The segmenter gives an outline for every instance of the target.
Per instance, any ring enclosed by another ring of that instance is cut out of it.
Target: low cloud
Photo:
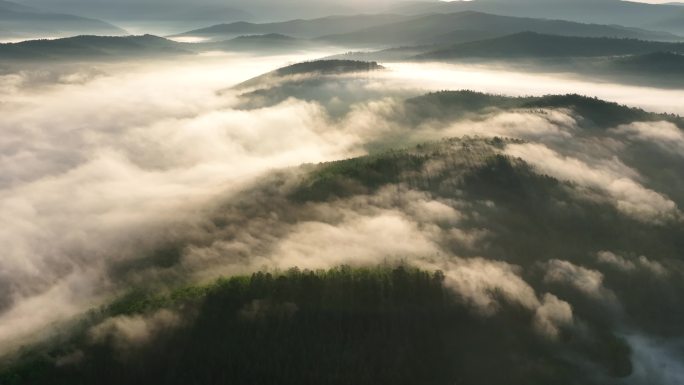
[[[640,256],[637,258],[627,258],[609,251],[602,251],[597,254],[597,261],[603,264],[612,266],[622,271],[629,272],[635,271],[641,269],[648,271],[655,275],[662,276],[666,275],[667,271],[661,263],[651,260],[645,256]]]
[[[431,239],[433,235],[429,229],[421,230],[412,222],[401,214],[388,212],[372,217],[359,217],[334,225],[312,222],[302,224],[296,227],[291,234],[280,242],[274,253],[277,266],[284,268],[294,266],[311,269],[327,268],[342,264],[364,265],[380,262],[384,260],[391,261],[408,260],[436,254],[440,252]]]
[[[561,141],[572,137],[577,130],[577,123],[569,111],[557,110],[538,109],[536,110],[522,110],[497,112],[492,114],[484,119],[460,121],[452,124],[442,131],[442,136],[456,137],[467,136],[496,137],[494,136],[515,138],[533,141]]]
[[[506,67],[489,66],[477,64],[413,63],[383,63],[390,70],[381,75],[386,78],[388,83],[400,87],[433,91],[449,89],[471,89],[494,94],[540,96],[552,94],[571,94],[580,91],[585,94],[595,96],[601,99],[615,101],[619,103],[643,108],[650,111],[684,114],[684,107],[680,101],[684,99],[684,89],[661,89],[653,87],[632,86],[612,83],[596,82],[583,78],[553,74],[515,72]]]
[[[572,306],[551,295],[538,296],[534,289],[522,278],[522,268],[502,261],[494,261],[483,258],[461,258],[446,250],[455,240],[460,246],[475,249],[475,244],[489,233],[484,229],[462,229],[459,222],[468,217],[454,209],[464,203],[452,201],[441,201],[430,198],[428,194],[395,186],[381,189],[377,193],[324,203],[311,204],[295,208],[308,221],[291,223],[287,218],[288,203],[280,204],[265,217],[254,216],[225,236],[227,240],[214,242],[209,247],[188,249],[183,262],[188,266],[197,266],[219,258],[224,266],[239,270],[249,266],[248,271],[263,269],[286,269],[296,266],[302,269],[326,269],[342,264],[361,265],[404,262],[431,271],[442,270],[445,275],[445,284],[478,314],[485,316],[495,315],[503,306],[514,305],[526,309],[534,315],[533,327],[544,336],[555,338],[561,329],[573,325]]]
[[[636,264],[632,261],[628,260],[625,258],[609,251],[602,251],[597,254],[597,259],[600,263],[616,267],[621,270],[626,271],[632,271],[636,269]]]
[[[625,136],[632,140],[647,142],[653,143],[670,152],[675,155],[684,156],[684,131],[671,122],[636,122],[626,125],[622,125],[611,131]]]
[[[604,275],[600,272],[576,265],[570,262],[555,259],[545,263],[545,269],[544,282],[565,285],[573,288],[585,294],[590,297],[601,300],[614,300],[614,294],[603,286]]]
[[[529,310],[534,314],[534,322],[533,326],[540,334],[553,339],[557,337],[561,329],[572,326],[573,322],[573,314],[571,305],[548,293],[539,298],[534,290],[520,275],[521,271],[519,267],[500,261],[494,261],[481,258],[451,258],[441,263],[419,262],[419,266],[442,270],[445,275],[445,285],[460,296],[478,312],[484,315],[491,315],[497,312],[502,305],[499,301],[503,300],[510,304],[517,305]]]
[[[506,154],[522,159],[530,164],[542,173],[548,174],[561,180],[575,183],[580,187],[602,192],[608,196],[617,209],[627,215],[639,220],[658,223],[663,221],[679,219],[681,214],[675,203],[667,197],[653,190],[647,188],[631,177],[618,172],[612,167],[598,164],[592,165],[578,159],[563,155],[541,144],[512,144],[505,149]]]
[[[543,298],[541,305],[536,309],[534,321],[535,321],[535,326],[541,333],[550,337],[555,338],[560,334],[562,328],[572,326],[574,319],[572,308],[569,303],[561,300],[554,295],[546,293]]]
[[[119,291],[116,279],[108,275],[109,265],[141,257],[175,236],[193,227],[216,198],[228,196],[262,174],[276,168],[343,158],[362,153],[357,135],[340,130],[318,103],[293,100],[251,112],[234,109],[235,95],[216,93],[251,73],[277,67],[285,58],[270,58],[249,69],[244,58],[207,59],[189,63],[107,66],[100,76],[68,84],[54,83],[32,88],[27,82],[3,91],[0,149],[0,223],[0,241],[5,247],[0,269],[0,287],[8,289],[0,295],[0,342],[9,349],[52,322],[67,319]]]

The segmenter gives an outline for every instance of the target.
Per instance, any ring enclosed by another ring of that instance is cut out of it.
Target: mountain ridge
[[[684,52],[684,43],[668,43],[622,38],[582,37],[550,35],[527,31],[506,36],[473,42],[463,43],[444,49],[416,56],[419,59],[444,59],[460,57],[595,57],[642,54],[647,54],[661,51]]]
[[[427,15],[405,21],[365,29],[346,34],[328,35],[318,38],[326,42],[356,44],[363,43],[390,46],[432,43],[437,36],[452,33],[456,33],[460,30],[479,31],[483,37],[491,37],[494,33],[502,36],[525,31],[569,36],[598,37],[638,38],[646,40],[680,41],[684,38],[672,34],[648,31],[613,25],[580,23],[561,20],[554,20],[524,17],[512,17],[474,11]],[[477,35],[470,40],[479,40]]]

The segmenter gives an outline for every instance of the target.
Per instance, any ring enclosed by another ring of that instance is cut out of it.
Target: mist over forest
[[[0,0],[0,339],[0,385],[157,384],[575,384],[678,385],[684,378],[684,6],[615,0],[401,1],[141,1]]]

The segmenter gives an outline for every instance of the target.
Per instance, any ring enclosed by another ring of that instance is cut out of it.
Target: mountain
[[[351,16],[333,16],[322,18],[306,20],[294,20],[283,22],[256,24],[258,23],[240,22],[215,25],[210,27],[194,30],[176,35],[173,37],[204,37],[219,40],[246,34],[282,34],[300,38],[311,38],[333,33],[346,33],[366,28],[393,23],[399,21],[408,19],[410,17],[395,15],[355,15]]]
[[[241,51],[265,53],[273,53],[277,52],[286,53],[290,53],[313,48],[319,45],[309,40],[295,38],[290,36],[273,33],[270,34],[239,36],[229,40],[215,42],[191,44],[185,47],[199,51],[220,51],[237,52]]]
[[[473,41],[527,31],[539,33],[572,36],[595,37],[634,38],[649,40],[678,41],[679,37],[671,34],[655,32],[617,26],[612,26],[596,24],[586,24],[557,20],[548,20],[502,16],[470,11],[454,13],[430,15],[380,26],[372,27],[345,34],[332,34],[319,38],[324,41],[338,44],[399,46],[429,44],[440,44],[449,41],[456,42]]]
[[[684,53],[684,43],[672,43],[645,41],[632,39],[592,38],[546,35],[530,32],[520,33],[498,38],[460,44],[448,48],[416,56],[420,59],[433,60],[446,60],[460,58],[532,58],[555,57],[601,57],[610,56],[644,54],[662,51],[668,51]]]
[[[99,36],[81,36],[51,40],[33,40],[15,43],[0,44],[0,57],[2,61],[25,60],[74,60],[110,58],[114,59],[134,56],[138,57],[167,56],[171,55],[190,54],[194,52],[184,49],[185,45],[150,35],[142,36],[111,37]]]
[[[384,67],[375,62],[348,60],[319,60],[309,62],[297,63],[289,66],[283,67],[269,73],[248,80],[236,86],[237,89],[248,88],[270,83],[281,78],[297,75],[315,75],[319,76],[324,75],[336,75],[384,70]]]
[[[392,7],[388,11],[409,15],[419,15],[429,13],[444,13],[468,11],[475,11],[509,16],[541,18],[560,18],[571,21],[589,23],[614,24],[669,32],[675,34],[684,34],[684,9],[679,5],[656,4],[650,4],[639,2],[615,0],[603,0],[599,1],[589,0],[562,1],[556,0],[474,0],[468,1],[434,2],[411,2]]]
[[[124,35],[125,31],[111,24],[99,20],[86,18],[67,14],[55,13],[42,10],[7,1],[0,0],[0,30],[3,36],[14,38],[49,37],[61,37],[88,34],[113,35]]]

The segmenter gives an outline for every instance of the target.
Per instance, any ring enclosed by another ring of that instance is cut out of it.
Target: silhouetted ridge
[[[178,54],[191,53],[184,49],[183,45],[154,35],[130,36],[123,37],[109,36],[89,36],[86,35],[52,40],[34,40],[17,43],[0,44],[0,58],[7,60],[20,59],[79,59],[134,55],[139,56],[152,55]]]
[[[297,40],[294,38],[286,35],[274,33],[269,34],[255,35],[246,35],[240,36],[232,40],[242,40],[246,41],[255,40],[286,40],[288,41]]]
[[[385,69],[376,62],[353,61],[345,60],[321,60],[319,61],[315,61],[299,63],[276,70],[276,73],[281,76],[302,74],[311,73],[334,74],[338,74],[354,72],[364,72]]]
[[[417,56],[422,59],[447,59],[472,57],[477,58],[558,57],[593,57],[623,55],[651,53],[658,51],[665,51],[684,52],[684,43],[668,43],[629,39],[574,37],[538,34],[534,32],[522,32],[504,37],[459,44],[449,48]]]
[[[447,37],[453,42],[465,42],[504,36],[527,31],[551,35],[589,37],[630,38],[650,40],[676,41],[679,37],[668,34],[612,25],[588,24],[560,20],[538,19],[527,17],[512,17],[472,11],[424,15],[407,20],[368,28],[345,34],[330,34],[320,38],[328,42],[359,45],[363,44],[393,46],[401,46],[423,44],[442,44],[448,42]]]
[[[317,61],[303,62],[284,67],[271,72],[246,81],[236,86],[236,88],[241,88],[257,86],[264,82],[277,78],[295,75],[303,75],[307,74],[314,75],[333,75],[353,73],[359,73],[382,70],[386,68],[376,62],[372,62],[348,60],[319,60]]]
[[[216,25],[186,32],[177,36],[202,36],[219,38],[234,35],[275,33],[302,38],[311,38],[333,33],[346,33],[369,27],[387,24],[407,19],[410,17],[398,15],[355,15],[331,16],[320,18],[303,20],[301,19],[270,23],[258,23],[240,22]]]

